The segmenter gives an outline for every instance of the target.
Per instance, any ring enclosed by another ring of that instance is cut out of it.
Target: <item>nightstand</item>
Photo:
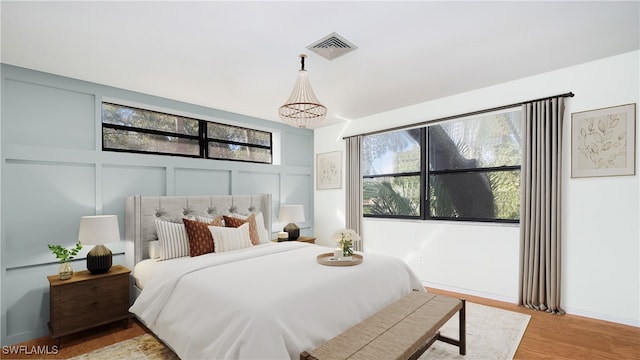
[[[67,280],[60,280],[58,275],[48,276],[50,287],[50,317],[49,328],[51,337],[55,339],[58,346],[61,337],[73,333],[101,325],[122,320],[125,327],[129,327],[129,269],[121,265],[113,265],[106,273],[93,275],[88,270],[75,272],[72,278]]]
[[[299,237],[296,241],[309,243],[314,244],[315,244],[316,237],[299,236]]]
[[[316,237],[299,236],[299,238],[294,241],[304,242],[308,243],[315,244]],[[280,240],[278,239],[272,239],[272,242],[280,242]],[[284,241],[290,241],[288,240],[281,240]]]

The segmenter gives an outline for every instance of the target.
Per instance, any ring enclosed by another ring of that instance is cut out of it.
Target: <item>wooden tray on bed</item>
[[[352,260],[329,260],[335,255],[332,253],[324,253],[317,256],[317,262],[323,265],[332,266],[350,266],[357,265],[362,263],[363,259],[362,255],[356,254],[352,254]]]

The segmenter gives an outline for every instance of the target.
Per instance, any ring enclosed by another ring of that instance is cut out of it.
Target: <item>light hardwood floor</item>
[[[640,360],[640,328],[567,314],[559,316],[531,310],[513,304],[430,288],[431,292],[465,299],[472,302],[531,315],[530,321],[514,359],[621,359]],[[120,324],[108,325],[63,338],[61,347],[56,354],[42,355],[33,355],[34,348],[39,346],[53,349],[54,342],[47,336],[18,345],[25,346],[32,354],[6,355],[4,349],[0,354],[1,359],[65,359],[144,334],[147,330],[135,320],[128,329],[124,329]]]
[[[515,355],[515,359],[617,359],[640,359],[640,328],[567,314],[561,315],[554,315],[539,311],[532,310],[513,304],[462,294],[428,288],[430,292],[467,299],[468,301],[512,311],[531,315],[531,319],[521,342]]]

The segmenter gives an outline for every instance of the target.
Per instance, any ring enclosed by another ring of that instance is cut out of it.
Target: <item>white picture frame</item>
[[[316,190],[335,189],[340,189],[342,186],[342,171],[341,164],[342,162],[341,151],[336,151],[332,152],[322,153],[316,155]]]
[[[622,105],[574,113],[571,116],[571,178],[591,177],[635,175],[635,123],[636,103]]]

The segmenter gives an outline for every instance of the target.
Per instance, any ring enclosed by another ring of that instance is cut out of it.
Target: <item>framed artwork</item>
[[[571,178],[607,176],[635,175],[635,121],[636,103],[574,113],[571,117]]]
[[[329,189],[341,189],[341,151],[336,151],[321,154],[317,154],[316,163],[316,187],[318,190]]]

